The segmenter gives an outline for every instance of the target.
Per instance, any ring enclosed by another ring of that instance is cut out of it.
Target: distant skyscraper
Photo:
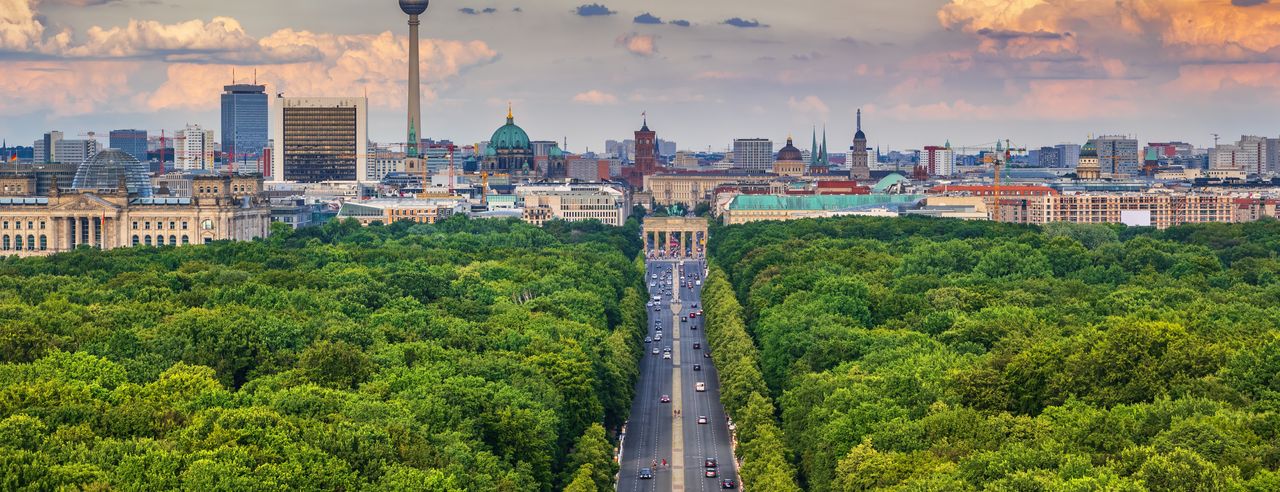
[[[949,143],[945,146],[926,146],[921,157],[921,164],[929,176],[951,177],[955,172],[955,154]]]
[[[237,172],[248,173],[257,173],[262,171],[260,165],[263,149],[267,147],[268,134],[268,98],[263,85],[236,84],[225,86],[221,96],[222,136],[222,150],[225,162],[232,166]]]
[[[861,124],[861,109],[857,110],[856,128],[857,128],[852,146],[850,150],[849,162],[850,170],[850,177],[855,180],[871,180],[869,161],[869,157],[866,134],[863,132]]]
[[[1059,144],[1054,147],[1059,153],[1059,167],[1074,169],[1079,163],[1081,151],[1081,146],[1078,144]]]
[[[735,139],[733,147],[733,168],[754,171],[768,171],[772,169],[774,158],[772,141],[767,139]]]
[[[175,154],[174,162],[176,170],[187,171],[215,171],[214,142],[214,131],[206,130],[198,125],[189,125],[175,133],[173,146]]]
[[[1124,136],[1103,136],[1091,140],[1094,144],[1102,173],[1114,176],[1137,176],[1141,170],[1141,162],[1138,141]]]
[[[109,148],[118,149],[132,156],[140,162],[144,163],[148,162],[148,138],[147,131],[143,130],[138,130],[128,129],[126,130],[114,130],[109,133]]]
[[[41,139],[34,142],[34,162],[41,163],[51,163],[60,162],[56,155],[58,143],[63,139],[63,132],[59,131],[53,131],[45,133]]]
[[[79,165],[95,155],[101,150],[101,145],[96,139],[76,140],[61,139],[56,141],[54,148],[55,162],[59,162],[65,164]]]
[[[278,97],[271,109],[272,118],[273,150],[271,179],[275,181],[289,181],[307,183],[330,181],[361,181],[367,177],[368,118],[366,98],[308,98]]]

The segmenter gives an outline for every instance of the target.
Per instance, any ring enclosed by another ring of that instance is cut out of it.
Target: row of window
[[[4,234],[0,241],[0,250],[11,251],[20,251],[25,250],[30,251],[34,251],[38,250],[43,251],[47,250],[47,236],[41,234],[38,238],[38,244],[36,236],[32,235],[25,236],[25,241],[22,235],[9,236]]]
[[[12,229],[22,230],[24,222],[22,221],[12,221]],[[26,229],[31,230],[36,228],[37,221],[25,221]],[[6,220],[0,224],[0,228],[7,230],[11,228],[11,222]],[[46,222],[42,220],[38,222],[39,229],[46,229]]]
[[[144,244],[147,246],[155,246],[178,245],[178,238],[174,235],[168,236],[168,241],[166,244],[166,238],[162,235],[153,236],[149,235],[144,236],[132,235],[132,245],[137,246]],[[189,236],[183,235],[181,238],[181,244],[186,245],[190,244]]]
[[[165,221],[144,221],[140,223],[139,221],[132,221],[132,230],[139,230],[140,224],[144,230],[151,230],[153,227],[157,230],[165,230]],[[178,221],[168,221],[168,230],[177,230],[178,226]],[[182,230],[189,230],[189,222],[185,221],[180,222]]]

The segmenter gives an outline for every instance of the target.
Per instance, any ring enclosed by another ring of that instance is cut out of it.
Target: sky
[[[605,139],[629,139],[645,112],[660,138],[677,141],[682,150],[725,150],[735,138],[770,138],[780,145],[790,133],[806,149],[813,129],[826,127],[833,153],[850,146],[856,109],[862,108],[870,144],[888,150],[942,144],[978,148],[1004,138],[1026,147],[1085,141],[1091,134],[1131,134],[1143,142],[1180,140],[1207,147],[1217,132],[1226,142],[1243,134],[1280,136],[1280,0],[627,0],[434,0],[422,21],[423,135],[467,144],[487,140],[512,104],[517,122],[535,139],[566,141],[569,151],[603,150]],[[50,129],[73,135],[124,128],[171,131],[191,122],[219,131],[218,98],[222,85],[254,78],[289,96],[370,96],[370,138],[380,142],[403,141],[407,74],[407,18],[391,0],[0,0],[0,137],[26,145]]]

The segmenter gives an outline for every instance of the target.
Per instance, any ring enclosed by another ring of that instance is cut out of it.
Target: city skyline
[[[1267,97],[1280,81],[1275,55],[1280,39],[1268,31],[1280,21],[1280,6],[1267,2],[1169,2],[1118,5],[1102,0],[1045,1],[955,0],[845,2],[816,1],[788,8],[757,1],[690,4],[668,0],[633,5],[555,0],[537,3],[497,0],[486,3],[436,1],[423,17],[424,136],[476,143],[500,126],[508,101],[533,139],[568,140],[569,151],[603,150],[604,140],[627,138],[646,111],[657,134],[692,150],[725,150],[737,138],[763,137],[776,142],[826,124],[835,152],[846,150],[852,140],[854,112],[863,107],[871,147],[918,148],[948,140],[962,147],[1008,138],[1029,146],[1084,142],[1089,134],[1136,134],[1141,141],[1184,140],[1206,148],[1219,135],[1276,135],[1268,115],[1278,109]],[[370,97],[370,138],[381,143],[403,140],[406,91],[407,27],[393,1],[378,9],[332,1],[272,3],[108,0],[0,0],[0,56],[7,68],[6,90],[0,96],[0,133],[13,143],[28,142],[55,128],[71,134],[127,128],[174,130],[192,122],[216,129],[221,87],[255,77],[273,93],[302,97]]]

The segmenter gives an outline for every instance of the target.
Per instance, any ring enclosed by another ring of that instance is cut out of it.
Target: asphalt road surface
[[[720,491],[720,479],[738,479],[733,462],[728,425],[719,397],[718,375],[710,358],[703,357],[709,351],[701,317],[680,321],[701,308],[700,286],[688,277],[680,283],[681,268],[679,260],[649,261],[646,283],[654,283],[649,295],[663,297],[657,306],[649,308],[648,337],[655,337],[660,330],[664,338],[646,344],[636,394],[623,443],[618,490],[622,492],[658,491]],[[684,261],[684,274],[702,278],[704,265],[701,261]],[[718,460],[717,478],[705,478],[704,461],[707,457]],[[659,463],[651,479],[639,479],[639,471],[655,462]],[[661,353],[666,346],[672,348],[672,359],[665,359]],[[707,390],[700,393],[694,389],[697,382],[704,382]],[[671,403],[660,402],[662,395],[669,395]],[[706,424],[698,424],[699,417],[706,417]],[[661,465],[663,458],[668,462],[665,468]],[[682,416],[673,415],[678,408]]]

